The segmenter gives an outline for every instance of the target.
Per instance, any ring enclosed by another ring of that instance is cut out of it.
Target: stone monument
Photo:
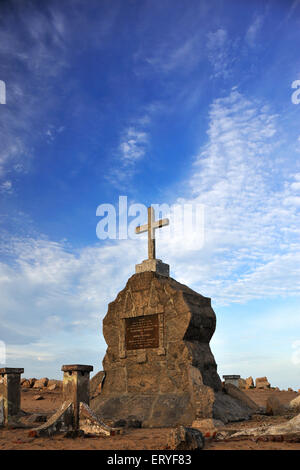
[[[91,400],[91,407],[99,417],[105,421],[131,420],[140,421],[143,427],[164,427],[178,425],[191,425],[198,420],[209,419],[217,419],[225,422],[248,418],[254,412],[240,400],[232,397],[223,389],[217,370],[217,366],[210,348],[209,343],[216,326],[216,317],[211,305],[211,300],[169,277],[169,266],[155,258],[155,229],[169,224],[168,218],[156,221],[153,208],[148,208],[148,225],[137,227],[136,233],[148,231],[148,259],[136,266],[136,273],[128,281],[125,287],[109,305],[107,313],[103,321],[103,334],[108,346],[103,362],[104,373],[102,377],[101,392]]]

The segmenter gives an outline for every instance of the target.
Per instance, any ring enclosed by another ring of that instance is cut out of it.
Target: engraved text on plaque
[[[154,314],[152,315],[148,315],[130,318],[126,318],[125,322],[125,342],[127,350],[139,349],[154,348],[159,348],[159,329],[158,314]]]

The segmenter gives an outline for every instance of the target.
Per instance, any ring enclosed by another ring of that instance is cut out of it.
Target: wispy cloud
[[[131,127],[126,130],[124,137],[120,144],[121,156],[121,160],[125,166],[131,165],[141,158],[145,155],[146,147],[147,142],[148,144],[148,136],[146,132],[140,131]]]
[[[245,38],[245,39],[249,46],[254,47],[256,44],[256,40],[257,42],[258,35],[262,27],[264,18],[262,15],[257,15],[253,21],[250,25],[246,33]]]
[[[112,160],[111,168],[107,176],[107,180],[112,184],[117,186],[121,185],[128,184],[137,170],[137,164],[145,157],[149,144],[149,140],[150,140],[148,128],[151,121],[149,114],[140,118],[134,119],[130,125],[122,132],[119,145],[115,151]]]
[[[299,267],[299,235],[300,229],[298,197],[299,197],[299,175],[295,172],[296,162],[282,160],[280,150],[282,144],[279,129],[278,116],[264,103],[247,98],[234,88],[228,96],[214,100],[210,110],[210,121],[208,133],[208,142],[195,161],[194,172],[190,180],[190,185],[193,196],[185,202],[198,202],[205,205],[205,241],[204,250],[200,252],[196,263],[189,259],[192,264],[191,270],[185,273],[185,279],[190,276],[189,282],[200,287],[220,302],[244,302],[251,299],[280,295],[298,295],[300,274]],[[174,259],[179,276],[182,268]],[[281,170],[290,168],[284,179]]]
[[[235,59],[234,52],[234,44],[230,38],[227,31],[223,28],[219,28],[218,30],[209,32],[207,35],[207,43],[206,43],[208,58],[213,68],[213,77],[216,78],[221,77],[226,78],[231,74],[230,69]]]

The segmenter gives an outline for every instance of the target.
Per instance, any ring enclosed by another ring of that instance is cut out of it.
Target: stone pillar
[[[24,368],[0,368],[0,405],[2,403],[2,411],[0,408],[0,416],[2,413],[2,420],[4,425],[7,425],[12,417],[16,416],[20,411],[20,402],[21,398],[20,391],[20,375],[24,372]]]
[[[63,365],[61,369],[64,373],[63,380],[63,402],[72,402],[74,407],[74,421],[73,426],[76,431],[79,427],[79,408],[80,402],[84,403],[89,405],[89,393],[90,373],[93,369],[93,366],[87,365]]]
[[[225,384],[227,384],[229,383],[239,388],[239,383],[240,375],[223,375],[223,378],[225,382]]]

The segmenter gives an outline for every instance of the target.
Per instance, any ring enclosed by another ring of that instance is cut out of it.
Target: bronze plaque
[[[154,314],[152,315],[140,316],[125,319],[125,342],[127,350],[141,349],[152,348],[159,348],[159,329],[158,314]]]

